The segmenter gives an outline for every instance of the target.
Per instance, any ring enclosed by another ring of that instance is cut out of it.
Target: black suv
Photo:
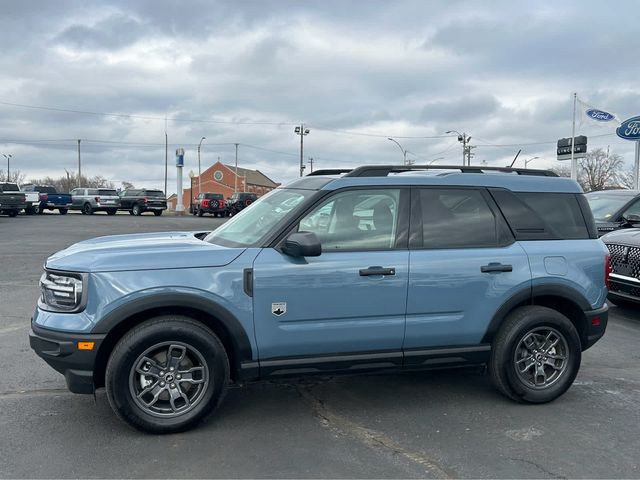
[[[229,215],[233,215],[238,213],[242,210],[247,207],[258,199],[257,195],[255,193],[241,192],[235,192],[232,196],[228,201],[228,211]]]
[[[191,209],[191,213],[194,215],[203,216],[204,213],[212,214],[217,217],[223,217],[227,215],[227,210],[224,195],[216,193],[206,192],[204,193],[200,193],[195,200]]]
[[[624,228],[631,228],[636,224],[640,223],[640,191],[634,190],[605,190],[588,193],[586,197],[592,210],[598,231],[598,235],[601,236],[612,231]]]
[[[132,215],[138,216],[147,211],[152,211],[157,216],[162,215],[162,212],[167,209],[167,204],[164,192],[160,190],[142,189],[130,189],[120,193],[120,210],[127,210]]]

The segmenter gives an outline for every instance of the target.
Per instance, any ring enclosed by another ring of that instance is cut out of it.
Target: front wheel
[[[204,212],[203,212],[201,208],[198,208],[197,211],[197,215],[198,217],[202,217]]]
[[[569,319],[557,311],[546,307],[538,306],[527,306],[518,309],[509,314],[494,339],[489,369],[493,383],[504,395],[519,402],[542,403],[552,401],[564,393],[572,384],[578,372],[581,361],[581,344],[579,336],[574,326]]]
[[[68,209],[64,208],[60,208],[59,210],[59,214],[62,215],[66,215],[68,213]]]
[[[83,213],[87,215],[91,215],[95,212],[94,211],[92,207],[89,203],[85,203],[83,207]]]
[[[156,210],[155,212],[154,210],[154,215],[157,216],[161,216],[163,212],[161,211],[163,210]]]
[[[107,209],[107,214],[112,216],[117,214],[117,209],[109,209],[108,211]]]
[[[19,212],[18,210],[12,210],[8,212],[8,216],[11,217],[17,217],[17,216]]]
[[[132,208],[131,213],[135,216],[140,216],[142,213],[142,209],[139,204],[135,204]]]
[[[175,316],[161,316],[143,323],[126,334],[115,347],[108,361],[106,372],[106,387],[109,403],[119,417],[136,428],[153,433],[168,433],[182,431],[190,428],[214,410],[223,398],[229,379],[229,361],[223,345],[215,334],[206,326],[187,317]]]

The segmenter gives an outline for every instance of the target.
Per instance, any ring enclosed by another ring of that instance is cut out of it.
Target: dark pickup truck
[[[43,214],[45,210],[58,210],[61,215],[66,215],[72,204],[72,196],[68,193],[58,193],[54,186],[46,185],[39,185],[27,184],[22,187],[25,192],[34,191],[39,193],[39,198],[40,202],[34,207],[37,214]]]
[[[157,216],[162,215],[162,212],[167,209],[167,204],[164,192],[160,190],[142,189],[130,189],[120,193],[120,210],[127,210],[132,215],[138,216],[147,211],[152,211]]]
[[[0,183],[0,214],[5,214],[14,217],[18,215],[20,211],[26,208],[26,196],[19,188],[16,184],[8,183]]]

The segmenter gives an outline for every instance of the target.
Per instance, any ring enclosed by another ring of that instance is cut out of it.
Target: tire
[[[85,215],[91,215],[95,212],[94,211],[93,209],[89,203],[85,203],[82,210]]]
[[[108,211],[107,209],[107,214],[111,216],[116,215],[117,211],[117,209],[109,209]]]
[[[149,320],[129,331],[118,343],[111,354],[106,369],[106,389],[109,402],[118,417],[137,429],[152,433],[172,433],[189,429],[215,410],[224,397],[230,376],[229,361],[224,347],[217,336],[206,326],[187,317],[171,315]],[[186,375],[188,370],[192,369],[191,377],[197,382],[177,381],[178,373],[172,381],[170,371],[167,372],[169,352],[176,352],[176,371]],[[173,403],[169,402],[171,390],[177,395]],[[144,369],[152,374],[146,376],[140,371]],[[147,388],[147,394],[140,395]],[[144,358],[151,359],[146,363]]]
[[[38,215],[42,215],[44,212],[44,211],[41,205],[38,205],[34,207],[34,213]]]
[[[161,216],[163,212],[162,210],[156,210],[153,212],[155,216]]]
[[[135,216],[140,216],[142,213],[142,209],[139,204],[134,204],[132,208],[131,213]]]
[[[33,215],[35,213],[35,209],[32,205],[31,207],[27,207],[25,210],[25,215]]]
[[[62,215],[66,215],[68,213],[68,209],[64,208],[59,208],[61,209],[57,209],[59,210],[59,214]]]
[[[134,215],[133,211],[131,210],[128,211],[130,215]]]
[[[197,210],[197,215],[198,217],[202,217],[204,213],[203,212],[199,207]]]
[[[522,403],[544,403],[552,401],[568,390],[577,375],[581,361],[581,342],[577,331],[569,319],[557,311],[546,307],[538,306],[525,306],[515,310],[508,315],[494,338],[489,366],[491,378],[496,388],[507,397]],[[548,349],[549,343],[557,341],[556,346]],[[528,364],[535,356],[539,361]],[[558,356],[555,360],[550,359],[551,355]],[[549,340],[542,341],[550,333]],[[529,347],[525,347],[528,342],[533,344]]]
[[[11,210],[8,212],[8,216],[11,217],[17,217],[19,212],[20,211],[15,210]]]

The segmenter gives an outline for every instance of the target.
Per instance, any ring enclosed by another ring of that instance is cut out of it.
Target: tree
[[[126,181],[122,181],[121,184],[121,186],[122,190],[126,190],[135,189],[135,186],[131,183]]]
[[[10,175],[8,179],[6,170],[0,170],[0,182],[10,182],[20,184],[24,182],[26,175],[19,170],[14,170],[10,171]]]
[[[58,178],[46,177],[38,179],[31,179],[31,183],[42,185],[51,185],[61,192],[68,192],[77,187],[97,188],[102,187],[113,189],[114,187],[114,183],[99,175],[92,177],[81,176],[79,180],[75,173],[66,171],[66,175]]]
[[[582,186],[585,191],[603,190],[618,187],[620,187],[620,180],[623,175],[624,163],[622,157],[617,154],[610,154],[602,148],[597,148],[587,153],[584,159],[579,161],[578,181]]]

